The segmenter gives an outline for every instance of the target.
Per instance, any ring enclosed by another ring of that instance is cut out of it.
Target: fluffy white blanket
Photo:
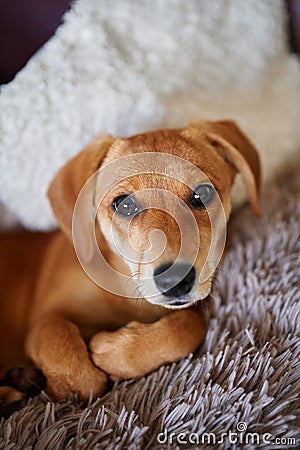
[[[268,175],[300,149],[300,68],[297,59],[287,52],[287,17],[283,1],[261,0],[151,0],[79,0],[65,17],[65,21],[53,37],[29,62],[10,84],[2,89],[0,101],[1,118],[0,125],[0,199],[18,218],[25,226],[35,229],[50,229],[55,223],[45,195],[49,182],[59,167],[95,135],[102,131],[115,135],[127,135],[159,127],[181,126],[197,118],[235,118],[262,151],[264,168]]]

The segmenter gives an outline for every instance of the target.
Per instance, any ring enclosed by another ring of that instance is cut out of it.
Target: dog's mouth
[[[171,306],[182,306],[186,304],[187,302],[183,300],[184,301],[176,300],[171,300],[170,302],[166,302]]]
[[[186,308],[190,307],[203,300],[209,295],[209,291],[206,295],[197,295],[196,293],[184,295],[181,297],[168,297],[160,295],[155,296],[149,298],[145,297],[149,302],[155,305],[164,307],[164,308],[177,310]]]
[[[165,298],[164,302],[161,304],[165,307],[173,309],[181,309],[186,308],[196,303],[199,299],[194,300],[183,298],[169,298],[171,299]]]

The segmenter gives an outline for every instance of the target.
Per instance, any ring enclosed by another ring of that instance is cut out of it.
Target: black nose
[[[160,292],[165,296],[179,297],[189,292],[193,286],[195,279],[195,271],[194,267],[187,263],[180,262],[180,263],[171,264],[167,264],[159,266],[154,272],[154,280],[157,287]]]

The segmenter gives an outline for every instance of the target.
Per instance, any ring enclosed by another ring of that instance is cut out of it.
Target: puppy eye
[[[198,208],[204,208],[210,205],[213,201],[215,197],[216,193],[215,189],[212,185],[208,184],[202,184],[195,188],[190,197],[190,203],[193,207]]]
[[[135,215],[139,212],[140,212],[140,207],[138,203],[134,197],[132,196],[126,195],[122,195],[120,196],[115,198],[112,203],[112,206],[116,213],[124,217],[131,217]]]

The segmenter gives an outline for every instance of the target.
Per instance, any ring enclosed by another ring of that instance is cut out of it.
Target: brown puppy
[[[48,194],[54,211],[62,231],[47,234],[27,233],[1,238],[1,304],[0,365],[6,367],[30,359],[46,375],[48,392],[56,399],[66,398],[70,392],[77,393],[82,400],[88,400],[91,389],[94,396],[101,395],[106,387],[107,374],[113,379],[138,378],[166,363],[177,361],[195,350],[204,339],[205,329],[198,309],[199,301],[209,295],[213,271],[221,256],[226,223],[231,211],[230,192],[236,172],[240,172],[245,182],[254,213],[259,214],[257,198],[260,171],[257,151],[236,125],[231,121],[194,123],[187,128],[144,133],[130,138],[114,139],[109,136],[100,136],[61,169],[51,184]],[[96,224],[96,241],[110,269],[101,271],[95,261],[97,250],[89,229],[94,214]],[[96,283],[89,278],[78,262],[72,242],[72,218],[76,202],[73,226],[75,248],[81,263],[88,274]],[[81,190],[89,178],[96,173],[87,191]]]

